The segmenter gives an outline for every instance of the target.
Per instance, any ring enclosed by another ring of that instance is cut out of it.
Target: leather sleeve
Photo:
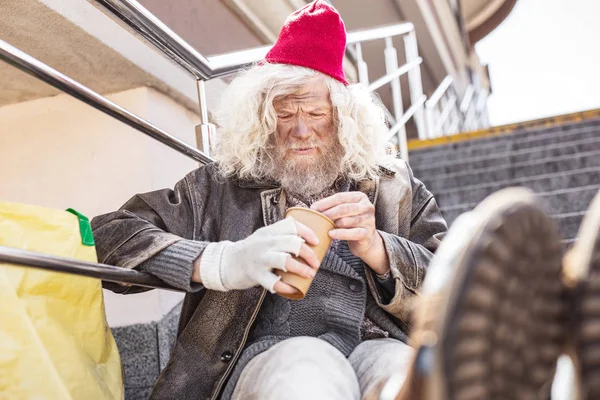
[[[135,195],[117,211],[95,217],[92,221],[92,225],[99,262],[126,268],[135,268],[149,272],[171,285],[186,291],[197,291],[202,289],[202,285],[191,283],[193,261],[199,257],[208,243],[193,241],[194,225],[197,221],[191,204],[190,189],[187,177],[177,183],[173,190],[166,189]],[[145,290],[140,288],[130,288],[116,284],[104,284],[107,289],[122,293],[133,293]]]
[[[380,307],[392,315],[407,323],[411,309],[425,276],[427,267],[447,230],[447,225],[432,194],[426,189],[425,185],[412,175],[412,171],[408,170],[411,179],[412,195],[412,205],[409,237],[402,237],[389,232],[379,231],[384,243],[390,264],[391,273],[396,283],[394,296],[388,301],[377,285],[371,285],[373,293]],[[375,282],[374,274],[369,270],[368,276],[370,281]]]

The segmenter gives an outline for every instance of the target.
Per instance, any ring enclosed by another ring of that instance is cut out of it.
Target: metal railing
[[[201,163],[207,163],[211,161],[209,157],[198,150],[190,146],[145,120],[79,83],[5,42],[0,39],[0,59],[35,77],[97,109],[151,137],[179,152]]]
[[[359,81],[374,91],[386,84],[390,84],[392,92],[393,114],[387,114],[392,123],[388,139],[396,136],[402,159],[408,160],[405,124],[414,115],[418,131],[424,131],[425,125],[423,110],[425,99],[423,92],[420,71],[420,66],[423,60],[419,57],[416,36],[413,23],[404,23],[353,32],[347,34],[347,46],[354,49],[357,58]],[[202,150],[209,155],[213,135],[216,134],[214,126],[209,123],[203,81],[240,71],[253,63],[263,59],[271,46],[267,46],[213,57],[206,59],[135,0],[88,0],[135,36],[151,45],[195,76],[198,82],[199,103],[201,112],[201,124],[199,128],[202,139]],[[386,45],[385,52],[386,75],[369,84],[367,63],[363,60],[361,44],[373,40],[385,40]],[[410,96],[412,105],[405,113],[403,109],[400,76],[409,73]],[[399,68],[397,53],[392,39],[397,36],[403,36],[407,63]]]
[[[386,139],[390,140],[396,135],[401,159],[408,161],[408,152],[406,130],[406,124],[410,118],[414,117],[418,132],[422,135],[425,130],[425,123],[423,109],[426,97],[423,91],[420,69],[423,59],[419,57],[417,40],[413,24],[406,23],[399,26],[405,28],[394,31],[380,31],[378,35],[373,34],[368,38],[358,36],[354,44],[357,61],[359,82],[374,91],[387,84],[391,84],[392,102],[392,113],[390,120],[392,124]],[[384,53],[386,70],[386,74],[370,84],[368,73],[368,66],[362,56],[362,42],[379,39],[386,40]],[[403,74],[408,74],[409,90],[412,105],[405,111],[403,107],[403,101],[401,89],[400,78]],[[398,67],[398,55],[392,39],[396,36],[403,36],[407,64]]]
[[[94,278],[101,279],[105,281],[117,283],[127,286],[138,286],[152,288],[157,288],[175,291],[182,291],[169,285],[152,275],[144,272],[103,264],[95,263],[55,256],[8,247],[0,246],[0,263],[6,263],[19,266],[22,265],[52,271],[72,274]]]
[[[432,139],[442,136],[446,136],[454,134],[488,127],[486,100],[487,102],[488,90],[477,88],[471,84],[467,87],[461,99],[451,76],[447,76],[438,87],[431,97],[427,101],[425,106],[427,123],[427,129],[426,134],[420,137],[421,140]]]

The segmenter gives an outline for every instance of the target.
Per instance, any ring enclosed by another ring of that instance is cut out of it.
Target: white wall
[[[172,186],[187,173],[197,166],[196,162],[67,95],[51,97],[0,107],[0,200],[33,204],[62,209],[73,207],[89,217],[114,210],[136,193]],[[107,96],[113,101],[195,147],[194,126],[199,123],[197,116],[160,93],[147,88],[139,88]],[[156,290],[144,294],[124,296],[105,292],[108,322],[112,326],[146,322],[158,319],[182,299],[182,294]]]

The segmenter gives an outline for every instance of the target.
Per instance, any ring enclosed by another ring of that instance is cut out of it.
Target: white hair
[[[341,172],[348,178],[357,181],[374,177],[378,172],[379,166],[386,162],[391,156],[387,149],[386,137],[388,131],[385,121],[384,113],[379,101],[362,84],[346,85],[326,75],[311,69],[291,65],[267,64],[257,65],[239,74],[231,83],[222,96],[220,105],[213,115],[218,126],[214,156],[217,162],[220,173],[224,176],[233,176],[247,180],[260,180],[269,179],[270,156],[267,152],[269,138],[276,133],[277,117],[273,104],[273,100],[293,93],[313,79],[322,78],[329,89],[339,140],[344,150]]]

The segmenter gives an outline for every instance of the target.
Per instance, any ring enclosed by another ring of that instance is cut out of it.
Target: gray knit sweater
[[[326,341],[335,347],[347,357],[361,341],[374,338],[389,337],[388,332],[372,323],[367,314],[367,304],[371,305],[370,310],[380,310],[368,289],[365,272],[366,265],[361,259],[353,255],[345,241],[334,240],[319,269],[305,298],[299,301],[290,300],[275,294],[268,294],[263,303],[251,331],[245,348],[224,390],[221,399],[226,400],[230,399],[241,374],[246,365],[256,356],[280,341],[293,337],[306,336],[316,337]],[[391,278],[388,282],[380,281],[379,290],[383,298],[392,298],[394,289],[394,282]],[[286,198],[287,207],[297,206],[308,207],[309,203],[288,194]],[[325,197],[336,192],[353,190],[347,182],[338,182],[336,188],[332,188],[331,193],[324,193],[319,197]],[[405,339],[404,333],[397,328],[393,330],[401,339]],[[389,317],[390,327],[396,327]]]
[[[383,327],[370,326],[364,323],[372,318],[381,321],[383,316],[387,314],[378,307],[368,288],[364,269],[366,266],[363,261],[351,253],[346,241],[335,241],[330,248],[305,298],[298,301],[289,300],[276,294],[267,295],[251,331],[247,345],[238,362],[229,380],[221,398],[225,400],[229,399],[232,395],[238,380],[245,366],[256,356],[277,343],[288,338],[302,336],[312,336],[326,341],[335,347],[347,357],[362,340],[378,337],[393,337],[406,342],[406,336],[388,315],[383,318],[389,322]],[[382,285],[381,290],[386,291]]]

